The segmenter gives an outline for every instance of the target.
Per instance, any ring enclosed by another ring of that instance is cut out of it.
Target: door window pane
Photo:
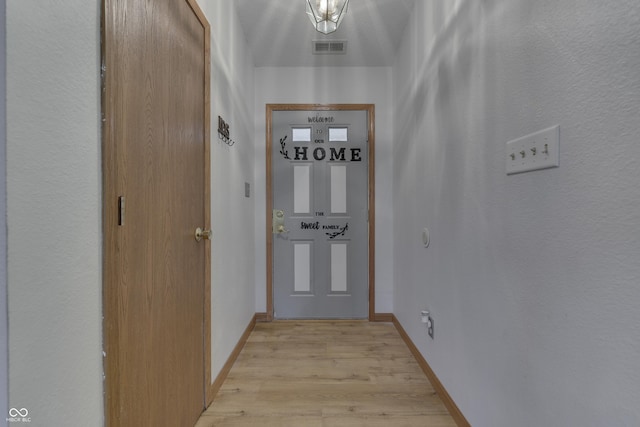
[[[292,128],[292,140],[295,142],[310,142],[311,140],[311,128]]]
[[[346,142],[348,139],[348,128],[344,127],[340,127],[342,128],[329,128],[329,141],[332,142]]]

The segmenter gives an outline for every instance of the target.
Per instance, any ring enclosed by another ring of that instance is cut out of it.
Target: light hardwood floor
[[[359,426],[374,427],[419,426],[424,427],[454,427],[455,423],[395,328],[391,323],[370,323],[366,321],[278,321],[257,324],[211,406],[207,409],[195,427],[230,426],[295,427]]]

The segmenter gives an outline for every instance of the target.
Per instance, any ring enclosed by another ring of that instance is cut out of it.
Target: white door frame
[[[376,321],[375,308],[375,104],[266,104],[266,220],[265,224],[266,234],[266,252],[267,256],[266,263],[267,272],[266,283],[266,299],[267,303],[266,314],[258,318],[261,320],[272,321],[274,317],[273,296],[273,242],[272,223],[273,201],[272,152],[272,114],[275,111],[366,111],[368,115],[368,136],[367,141],[368,151],[368,261],[369,301],[368,320]]]

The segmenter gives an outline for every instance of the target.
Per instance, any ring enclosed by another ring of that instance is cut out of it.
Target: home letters
[[[349,148],[348,150],[344,147],[339,148],[329,147],[328,159],[327,156],[327,150],[322,146],[316,147],[312,150],[308,149],[311,147],[303,146],[294,146],[294,160],[301,161],[308,161],[311,156],[314,160],[319,161],[325,160],[332,161],[345,161],[358,162],[362,161],[361,153],[362,149],[360,148]]]

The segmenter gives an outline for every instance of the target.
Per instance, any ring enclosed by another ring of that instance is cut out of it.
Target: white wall
[[[253,116],[254,90],[253,64],[232,1],[200,0],[200,4],[211,26],[211,166],[212,186],[211,221],[213,234],[212,249],[212,338],[211,342],[212,358],[212,381],[216,377],[255,313],[254,243],[254,197],[256,190],[254,179],[254,146],[253,138],[254,120]],[[218,116],[222,117],[230,126],[231,137],[236,143],[230,148],[217,137]],[[245,182],[250,183],[251,193],[250,198],[245,198]]]
[[[449,2],[418,2],[394,69],[395,123],[394,151],[395,313],[473,426],[640,426],[640,114],[640,9],[636,0],[605,2],[594,0],[492,1],[458,0]],[[556,124],[561,125],[560,168],[509,176],[505,175],[505,142]],[[419,310],[429,308],[435,319],[435,340],[431,341],[420,323]],[[421,248],[420,231],[428,225],[433,238],[429,249]]]
[[[16,0],[8,3],[7,14],[8,49],[7,104],[8,132],[7,142],[8,204],[8,275],[10,330],[10,407],[27,408],[34,427],[103,425],[101,305],[102,278],[101,205],[99,38],[99,2],[68,1]],[[253,67],[230,2],[201,1],[212,28],[212,222],[215,240],[212,245],[212,376],[217,375],[254,313],[254,215],[253,198],[244,198],[244,182],[253,183]],[[218,114],[230,124],[232,137],[238,143],[230,149],[218,140],[216,134]]]
[[[6,418],[1,415],[8,413],[8,318],[7,293],[7,260],[6,197],[6,0],[0,0],[0,426],[7,426]]]
[[[391,179],[392,169],[391,153],[392,147],[392,90],[391,69],[387,67],[286,68],[265,67],[255,69],[255,171],[256,183],[255,218],[256,242],[255,246],[256,312],[266,312],[266,197],[265,105],[271,103],[368,103],[375,104],[376,124],[375,168],[376,180],[376,248],[375,283],[376,312],[387,313],[393,311],[393,268],[391,243],[393,236],[391,217],[392,209]]]
[[[28,408],[31,426],[98,426],[103,424],[101,306],[102,275],[101,230],[101,208],[99,39],[99,3],[80,0],[54,1],[44,0],[12,0],[7,3],[7,162],[9,355],[10,407]]]

